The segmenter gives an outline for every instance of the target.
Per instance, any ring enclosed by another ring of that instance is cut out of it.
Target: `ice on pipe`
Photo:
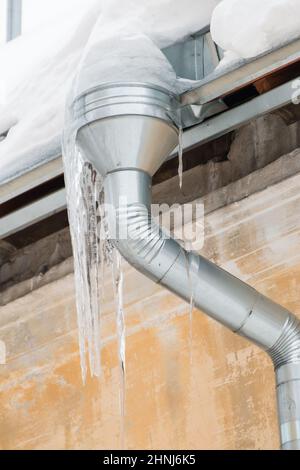
[[[116,21],[124,24],[129,22],[134,23],[138,30],[149,36],[160,48],[166,47],[200,30],[209,24],[213,10],[220,0],[185,0],[183,3],[182,0],[102,0],[102,10],[105,23],[111,23]]]
[[[86,160],[84,154],[77,148],[76,141],[77,121],[73,117],[73,99],[97,85],[121,82],[144,82],[164,87],[170,91],[176,91],[176,75],[168,61],[151,39],[140,31],[137,25],[127,23],[125,29],[121,21],[108,26],[101,15],[89,40],[81,60],[79,68],[71,88],[68,101],[64,134],[64,149],[63,153],[69,217],[73,248],[75,273],[77,313],[82,377],[85,383],[88,370],[92,376],[100,376],[101,371],[100,356],[101,345],[100,336],[102,306],[101,289],[104,280],[103,276],[104,266],[109,258],[110,245],[94,234],[105,233],[105,217],[101,217],[103,198],[100,194],[101,178]],[[122,305],[122,296],[120,286],[122,282],[118,280],[116,286],[117,314],[120,380],[122,390],[120,397],[121,410],[124,410],[125,390],[125,326]],[[117,279],[122,279],[122,272],[118,269]],[[100,183],[97,188],[97,177]]]
[[[179,41],[209,24],[212,12],[219,0],[187,0],[183,8],[180,0],[102,0],[102,10],[86,47],[86,52],[83,57],[80,65],[81,73],[73,90],[73,95],[78,94],[100,83],[132,81],[137,82],[146,82],[162,86],[175,92],[177,86],[175,73],[167,60],[160,50]]]
[[[176,83],[177,77],[171,65],[163,54],[150,38],[141,32],[130,32],[126,31],[120,31],[118,35],[113,34],[97,37],[92,39],[87,48],[87,52],[81,64],[80,71],[73,84],[72,93],[74,97],[78,96],[97,85],[101,84],[123,82],[140,82],[160,86],[172,92],[176,92]],[[98,29],[103,33],[101,22]]]
[[[225,50],[228,51],[224,61],[231,62],[240,58],[246,59],[251,58],[281,45],[300,35],[300,0],[222,0],[214,10],[211,21],[211,31],[214,41]]]
[[[171,6],[171,1],[159,2],[155,0],[151,2],[152,10],[145,8],[150,6],[149,2],[139,2],[131,0],[122,3],[113,1],[103,3],[103,10],[93,30],[81,59],[68,99],[64,137],[64,150],[63,154],[70,226],[72,239],[74,258],[78,323],[82,378],[85,383],[88,370],[92,376],[99,376],[101,371],[100,356],[100,342],[99,333],[101,325],[101,286],[103,282],[103,265],[110,260],[110,243],[101,243],[101,238],[94,235],[98,233],[105,233],[105,217],[100,216],[104,195],[99,196],[99,185],[97,185],[97,173],[86,160],[84,154],[76,145],[77,122],[73,115],[73,101],[79,96],[98,85],[122,82],[140,82],[160,86],[171,92],[177,92],[177,77],[172,67],[160,49],[164,45],[174,42],[189,30],[181,29],[179,34],[177,26],[182,19],[171,15],[172,34],[162,35],[170,17],[169,12],[161,10],[161,4]],[[122,417],[124,416],[125,378],[125,328],[120,287],[121,272],[118,268],[117,283],[117,314],[120,373]],[[156,14],[151,19],[151,11]]]

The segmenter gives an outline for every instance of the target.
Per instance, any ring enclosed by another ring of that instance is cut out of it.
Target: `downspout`
[[[278,409],[282,449],[300,449],[300,322],[293,314],[264,296],[248,285],[199,255],[185,251],[174,239],[166,237],[162,229],[154,224],[151,218],[151,179],[166,157],[178,144],[177,98],[163,89],[149,85],[128,83],[103,86],[89,91],[75,101],[74,106],[76,116],[81,123],[77,138],[77,142],[85,156],[104,177],[106,203],[108,207],[108,221],[114,244],[126,260],[140,272],[189,302],[192,283],[195,306],[234,332],[250,340],[269,354],[273,361],[276,375]]]

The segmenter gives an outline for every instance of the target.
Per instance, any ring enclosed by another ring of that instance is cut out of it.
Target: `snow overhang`
[[[192,89],[181,96],[183,107],[182,115],[184,128],[183,139],[184,152],[190,150],[240,127],[255,118],[290,106],[295,92],[295,79],[300,76],[300,38],[251,60],[240,62],[227,69],[211,72],[223,53],[212,43],[208,28],[190,37],[183,43],[168,48],[164,51],[174,67],[181,67],[180,74],[184,74],[182,68],[186,63],[186,77],[193,79],[201,77],[194,85]],[[0,235],[2,239],[49,216],[66,208],[65,194],[63,186],[26,205],[26,196],[32,189],[56,178],[64,172],[58,149],[53,149],[53,154],[48,156],[46,160],[41,157],[35,167],[26,169],[0,185],[0,206],[24,195],[22,205],[0,219]],[[175,151],[169,158],[177,157]],[[295,118],[300,119],[299,111]]]

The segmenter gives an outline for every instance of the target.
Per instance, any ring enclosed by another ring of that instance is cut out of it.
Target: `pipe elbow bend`
[[[116,213],[117,229],[119,235],[113,242],[116,247],[128,262],[139,271],[145,274],[156,282],[160,282],[179,255],[180,251],[179,245],[172,239],[167,236],[158,224],[155,223],[148,208],[142,204],[133,204],[123,208],[119,208]]]
[[[109,231],[111,240],[113,244],[130,264],[155,282],[160,282],[179,256],[181,248],[175,240],[169,237],[157,223],[153,219],[151,213],[150,189],[151,185],[151,178],[144,172],[131,170],[126,172],[117,172],[110,174],[106,177],[106,195],[108,196],[107,213]]]

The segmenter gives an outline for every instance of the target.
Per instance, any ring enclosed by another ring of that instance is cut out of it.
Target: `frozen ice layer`
[[[87,52],[81,65],[80,71],[75,81],[72,92],[73,96],[78,96],[95,86],[108,83],[141,82],[159,86],[176,93],[176,75],[172,67],[166,58],[160,50],[149,37],[142,33],[131,33],[124,31],[117,35],[113,34],[106,36],[100,36],[97,40],[93,40],[91,45],[87,48]],[[101,23],[99,27],[101,31]]]
[[[105,23],[119,22],[119,24],[134,23],[136,28],[147,35],[161,48],[166,47],[174,43],[183,39],[187,36],[196,32],[209,25],[213,10],[220,0],[180,0],[102,0],[102,10]]]

